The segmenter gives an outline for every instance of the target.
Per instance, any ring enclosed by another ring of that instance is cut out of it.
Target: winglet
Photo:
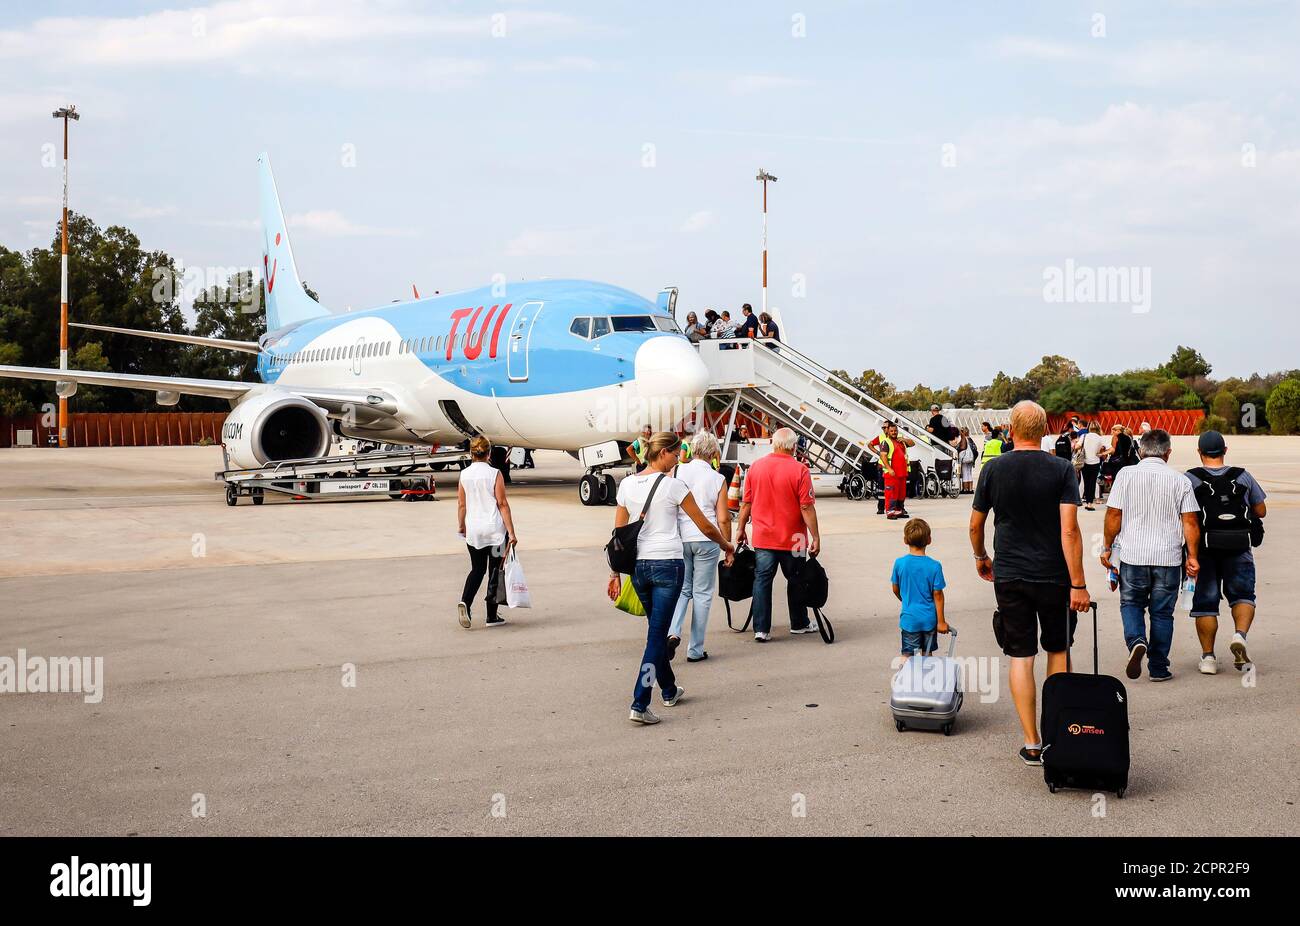
[[[301,282],[289,241],[287,229],[270,163],[269,154],[263,153],[258,156],[260,211],[263,239],[263,277],[266,292],[267,332],[276,331],[282,327],[329,314],[327,310],[308,295]]]

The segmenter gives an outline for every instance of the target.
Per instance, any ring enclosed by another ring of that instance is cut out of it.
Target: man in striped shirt
[[[1189,478],[1166,465],[1171,451],[1170,435],[1162,429],[1152,429],[1139,439],[1140,462],[1117,473],[1107,504],[1102,565],[1111,570],[1113,553],[1119,556],[1121,608],[1125,639],[1130,652],[1125,674],[1131,679],[1140,677],[1143,657],[1147,656],[1151,682],[1172,679],[1168,658],[1173,636],[1173,615],[1183,573],[1193,578],[1198,574],[1199,507]],[[1150,634],[1148,640],[1146,614],[1150,615]],[[1185,567],[1183,557],[1184,543],[1188,551]]]

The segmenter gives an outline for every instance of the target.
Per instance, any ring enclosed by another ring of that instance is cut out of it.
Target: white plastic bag
[[[532,608],[531,597],[523,569],[515,550],[513,546],[508,554],[504,568],[504,578],[506,585],[506,602],[509,608]]]

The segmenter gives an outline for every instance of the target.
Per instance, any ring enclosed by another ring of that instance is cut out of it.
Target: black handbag
[[[833,626],[821,609],[825,605],[829,590],[828,576],[819,561],[815,557],[809,556],[802,559],[797,573],[789,580],[790,594],[794,603],[811,609],[817,621],[819,633],[826,644],[834,643],[835,635]]]
[[[753,550],[743,544],[734,553],[732,566],[720,562],[718,568],[718,594],[723,599],[726,612],[728,627],[735,632],[743,632],[748,629],[752,620],[752,607],[742,626],[738,628],[733,625],[730,606],[731,601],[742,601],[752,597],[756,568],[756,556]]]
[[[666,474],[660,473],[652,486],[638,518],[621,527],[615,527],[605,549],[609,566],[613,572],[630,575],[635,572],[637,557],[637,543],[640,531],[654,495]]]

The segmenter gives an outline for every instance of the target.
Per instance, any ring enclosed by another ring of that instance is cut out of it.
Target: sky
[[[1296,256],[1300,240],[1300,4],[1267,0],[941,2],[466,2],[231,0],[192,7],[139,2],[0,4],[0,244],[19,250],[50,243],[61,206],[58,106],[75,103],[83,118],[71,128],[71,204],[102,226],[121,223],[183,263],[196,281],[260,263],[255,157],[270,152],[300,272],[331,309],[365,308],[400,298],[521,279],[576,277],[618,284],[652,299],[664,285],[680,287],[679,310],[761,305],[761,166],[779,179],[769,187],[769,304],[780,311],[788,341],[830,368],[878,369],[899,386],[987,384],[999,369],[1018,376],[1047,354],[1065,354],[1090,373],[1157,365],[1180,343],[1199,347],[1222,377],[1300,367]]]

